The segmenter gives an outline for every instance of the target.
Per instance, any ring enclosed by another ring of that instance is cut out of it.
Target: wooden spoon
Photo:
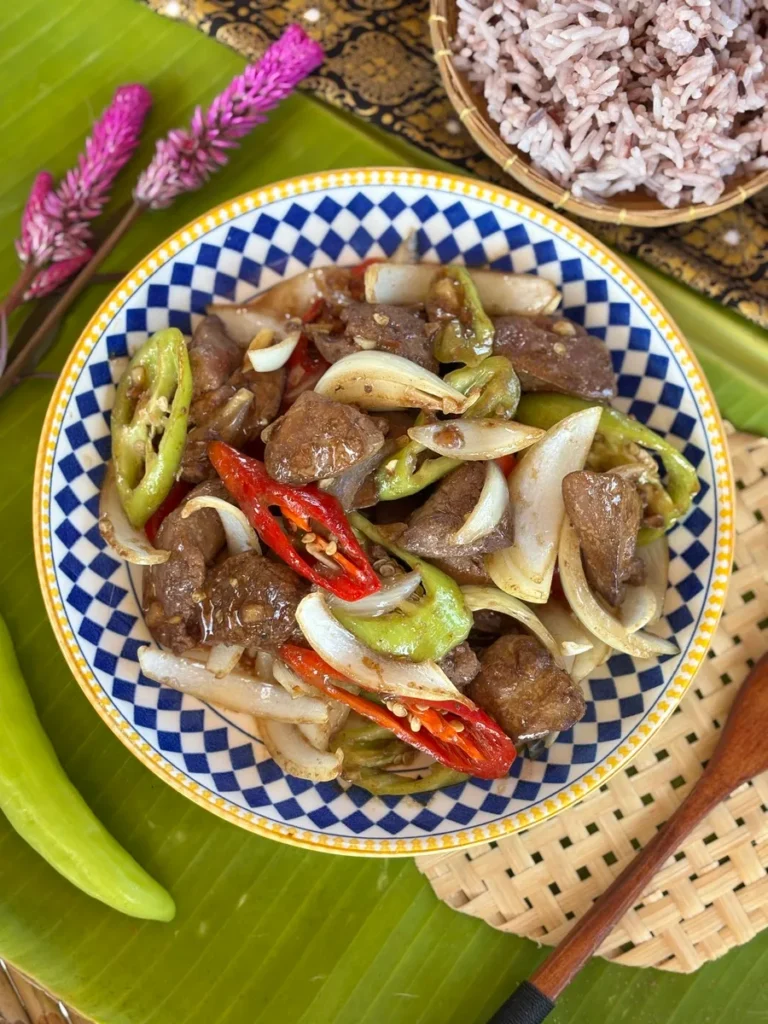
[[[539,1024],[554,1007],[555,1001],[597,949],[625,912],[636,904],[657,871],[708,813],[741,784],[768,769],[768,654],[764,654],[751,671],[737,696],[717,746],[700,779],[664,826],[577,923],[572,930],[536,970],[529,981],[524,981],[491,1018],[490,1024]]]

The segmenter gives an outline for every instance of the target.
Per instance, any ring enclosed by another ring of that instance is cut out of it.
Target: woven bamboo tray
[[[31,982],[25,975],[0,961],[0,1024],[92,1024],[87,1019],[68,1008]]]
[[[416,861],[440,899],[459,911],[482,919],[494,927],[549,945],[556,944],[671,814],[702,772],[740,683],[768,645],[768,439],[731,431],[729,445],[737,487],[735,563],[726,608],[708,656],[679,707],[655,739],[642,749],[630,766],[582,803],[531,830],[468,850],[421,856]],[[768,773],[743,786],[707,817],[600,948],[597,954],[620,963],[687,973],[746,942],[768,926]]]
[[[648,193],[625,193],[597,202],[577,198],[547,177],[532,165],[527,155],[503,142],[499,134],[498,126],[489,116],[485,99],[455,65],[453,49],[457,18],[456,0],[430,0],[430,32],[433,51],[446,91],[460,119],[478,146],[508,174],[532,193],[548,202],[554,207],[594,221],[650,227],[661,227],[711,216],[743,202],[768,184],[768,170],[731,180],[719,200],[711,205],[688,205],[669,210]]]

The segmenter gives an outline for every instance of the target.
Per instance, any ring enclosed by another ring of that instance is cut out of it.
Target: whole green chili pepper
[[[464,782],[470,776],[435,762],[421,778],[412,778],[376,768],[363,768],[344,771],[344,778],[376,795],[407,795],[431,791]]]
[[[695,469],[682,453],[648,427],[613,408],[604,406],[598,426],[598,432],[608,443],[616,446],[633,443],[656,452],[660,457],[667,475],[665,492],[669,500],[660,502],[657,506],[664,519],[664,527],[640,529],[639,543],[647,543],[662,535],[686,513],[700,486]],[[518,408],[517,419],[522,423],[547,429],[572,413],[600,404],[561,394],[540,392],[523,395]]]
[[[414,494],[440,479],[452,470],[461,465],[461,461],[443,456],[428,457],[419,464],[419,458],[427,449],[417,441],[409,440],[377,470],[375,481],[378,500],[393,500]],[[426,422],[426,417],[420,413],[414,425],[421,425]]]
[[[192,373],[184,337],[177,328],[169,328],[155,334],[145,342],[134,356],[118,385],[111,418],[112,452],[118,494],[125,513],[134,527],[142,528],[171,490],[180,464],[186,440],[188,415],[192,394]]]
[[[458,369],[446,375],[445,381],[465,395],[475,390],[480,390],[480,395],[473,405],[463,414],[463,418],[470,419],[492,417],[512,419],[517,409],[521,394],[520,382],[509,359],[503,356],[490,356],[473,367]]]
[[[438,361],[445,363],[461,362],[473,367],[493,352],[494,326],[484,310],[474,282],[466,269],[459,266],[446,266],[435,279],[430,289],[428,304],[438,307],[438,316],[441,326],[434,343],[434,353]]]
[[[438,660],[468,636],[473,624],[472,614],[467,608],[460,588],[454,580],[440,570],[390,542],[375,526],[358,513],[348,515],[353,527],[369,539],[385,548],[421,574],[425,596],[413,606],[413,614],[395,611],[370,619],[339,611],[333,611],[339,621],[363,643],[381,653],[408,658],[413,661]]]
[[[168,921],[174,917],[175,907],[171,896],[141,868],[100,823],[66,775],[40,722],[18,664],[7,627],[0,617],[0,808],[18,833],[61,874],[87,894],[128,915],[149,920]]]

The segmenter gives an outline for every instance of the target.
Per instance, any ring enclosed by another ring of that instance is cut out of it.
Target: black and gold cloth
[[[306,80],[305,88],[327,101],[367,119],[464,170],[520,191],[520,187],[483,154],[460,124],[441,83],[432,55],[428,29],[428,0],[142,0],[158,13],[189,23],[252,60],[292,22],[299,22],[325,48],[326,60],[315,75]],[[587,223],[587,227],[616,248],[637,256],[768,329],[768,189],[760,196],[711,218],[687,224],[655,229]]]

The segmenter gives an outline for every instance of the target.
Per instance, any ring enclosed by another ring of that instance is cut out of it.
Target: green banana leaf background
[[[494,931],[441,905],[410,860],[364,860],[308,853],[253,836],[217,819],[171,790],[140,765],[100,721],[65,667],[45,615],[34,568],[30,515],[33,468],[38,437],[53,380],[39,378],[24,380],[0,405],[0,603],[39,712],[67,771],[106,826],[175,896],[179,914],[171,925],[145,924],[120,916],[68,886],[0,820],[0,953],[84,1013],[105,1024],[252,1024],[269,1021],[316,1024],[479,1024],[544,955],[533,943]],[[28,0],[2,5],[0,16],[0,116],[4,159],[0,168],[0,284],[4,291],[18,272],[12,244],[32,176],[43,167],[60,174],[72,163],[95,116],[121,82],[144,81],[156,97],[144,144],[123,176],[114,207],[127,199],[131,180],[152,152],[152,139],[188,118],[196,102],[205,103],[242,67],[241,59],[213,42],[126,0]],[[424,156],[304,97],[295,97],[258,130],[203,192],[185,197],[167,211],[146,215],[114,253],[104,271],[127,271],[146,251],[184,223],[226,197],[286,176],[327,168],[376,164],[425,164]],[[552,1018],[555,1024],[675,1024],[765,1020],[768,1016],[768,932],[691,977],[635,971],[594,960],[567,992]],[[768,343],[763,333],[675,284],[642,270],[696,347],[726,415],[741,427],[768,432]],[[104,284],[91,286],[72,309],[38,370],[57,372],[90,312],[108,291]]]

